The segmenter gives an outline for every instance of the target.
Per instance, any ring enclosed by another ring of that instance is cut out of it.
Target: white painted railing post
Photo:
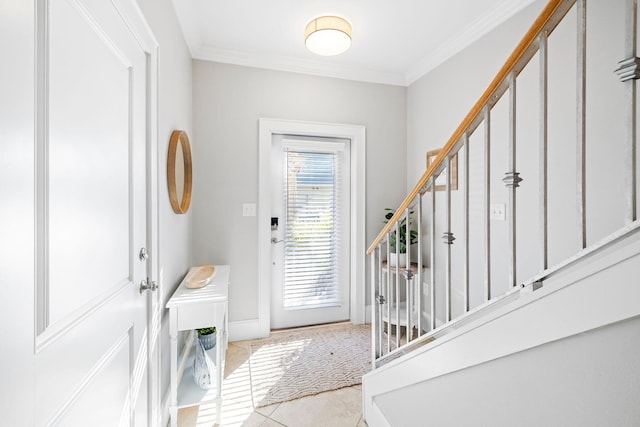
[[[522,179],[516,169],[516,72],[512,71],[509,76],[509,89],[508,93],[509,101],[509,131],[508,154],[508,171],[503,179],[503,181],[508,189],[507,220],[508,236],[508,242],[507,250],[509,266],[508,282],[510,286],[515,287],[517,278],[517,264],[516,225],[516,191]]]
[[[470,152],[469,147],[469,138],[466,132],[463,137],[463,145],[462,149],[464,157],[463,168],[463,237],[464,241],[463,290],[463,312],[465,313],[469,311],[470,307],[470,291],[469,287],[470,283],[469,273],[470,265],[470,256],[469,249],[470,245],[469,238],[469,182],[469,156]]]
[[[423,193],[421,192],[418,197],[419,197],[417,207],[417,223],[418,239],[417,244],[418,248],[417,265],[418,263],[417,279],[418,283],[417,290],[418,294],[416,299],[417,301],[417,307],[416,309],[418,314],[417,321],[418,337],[422,336],[422,303],[423,271],[423,248],[422,239],[423,229],[422,231],[423,222],[422,215]]]
[[[548,205],[547,201],[548,151],[547,147],[548,141],[548,73],[547,33],[544,32],[539,35],[538,41],[540,64],[539,76],[540,96],[540,115],[539,119],[540,139],[540,151],[539,155],[540,171],[539,194],[540,222],[541,236],[540,240],[541,246],[541,270],[545,270],[548,266]]]
[[[587,246],[586,219],[586,0],[577,0],[577,92],[576,106],[577,118],[576,141],[576,187],[578,224],[578,249],[583,249]]]
[[[436,208],[435,185],[435,177],[431,176],[429,183],[431,198],[431,223],[430,232],[430,267],[430,310],[431,330],[436,330],[436,288],[435,284],[436,278],[436,256],[435,252],[436,246],[435,244],[436,240]]]
[[[484,302],[491,300],[491,215],[491,166],[490,162],[491,146],[491,110],[488,105],[483,108],[484,124],[484,249],[485,253],[484,262]]]
[[[626,130],[626,136],[624,166],[625,216],[625,223],[631,223],[637,219],[637,104],[636,100],[637,94],[636,80],[640,77],[640,60],[637,56],[637,0],[626,0],[625,59],[619,62],[620,66],[616,71],[625,86]]]
[[[411,321],[411,286],[412,282],[411,255],[411,214],[410,207],[407,207],[405,212],[406,220],[405,224],[406,256],[406,264],[404,273],[405,285],[405,304],[406,312],[405,316],[406,326],[407,342],[411,341],[411,332],[412,328]]]

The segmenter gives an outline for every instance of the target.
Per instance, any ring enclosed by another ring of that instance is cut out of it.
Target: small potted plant
[[[399,221],[399,239],[397,239],[395,231],[395,226],[390,229],[389,236],[389,241],[391,252],[391,259],[388,261],[390,266],[406,267],[407,235],[407,218],[405,217]],[[417,242],[418,232],[415,230],[409,230],[409,241],[411,245],[415,244]],[[385,208],[386,213],[384,223],[388,223],[390,219],[394,216],[395,212],[393,209]],[[412,210],[409,215],[413,214]]]
[[[198,337],[199,341],[203,344],[205,350],[208,350],[212,348],[216,345],[216,326],[210,327],[197,329]]]

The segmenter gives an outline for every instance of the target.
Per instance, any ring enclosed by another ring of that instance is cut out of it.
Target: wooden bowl
[[[215,274],[215,265],[204,265],[202,266],[196,266],[191,268],[187,274],[185,278],[185,287],[192,289],[201,288],[207,285],[211,280]]]

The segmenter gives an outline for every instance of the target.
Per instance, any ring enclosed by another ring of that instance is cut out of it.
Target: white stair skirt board
[[[372,411],[367,419],[368,426],[386,427],[390,427],[392,426],[389,422],[385,417],[382,411],[380,410],[375,401],[372,407]]]
[[[365,375],[363,382],[364,414],[366,421],[373,410],[374,400],[386,394],[385,399],[395,391],[522,351],[618,322],[640,315],[640,288],[637,284],[637,273],[640,269],[640,233],[633,233],[611,245],[597,254],[579,262],[545,281],[542,288],[534,292],[522,293],[518,299],[414,351],[407,355]],[[414,410],[423,411],[422,407]],[[371,427],[379,425],[371,423]]]
[[[383,413],[388,424],[396,427],[421,425],[428,419],[427,425],[439,426],[488,425],[499,427],[516,425],[528,426],[573,425],[587,427],[636,425],[640,417],[640,407],[637,403],[639,397],[640,371],[637,366],[637,355],[640,350],[640,342],[637,338],[640,330],[640,316],[632,318],[517,353],[378,396],[374,400],[377,410]],[[465,411],[456,411],[460,406],[464,406]],[[499,410],[492,402],[500,402]],[[411,411],[415,407],[420,407],[422,411]]]

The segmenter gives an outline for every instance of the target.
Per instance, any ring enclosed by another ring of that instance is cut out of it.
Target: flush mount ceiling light
[[[305,43],[307,48],[312,52],[319,55],[329,56],[341,54],[350,47],[351,41],[352,29],[350,23],[341,17],[333,16],[321,16],[308,23],[305,30]]]

